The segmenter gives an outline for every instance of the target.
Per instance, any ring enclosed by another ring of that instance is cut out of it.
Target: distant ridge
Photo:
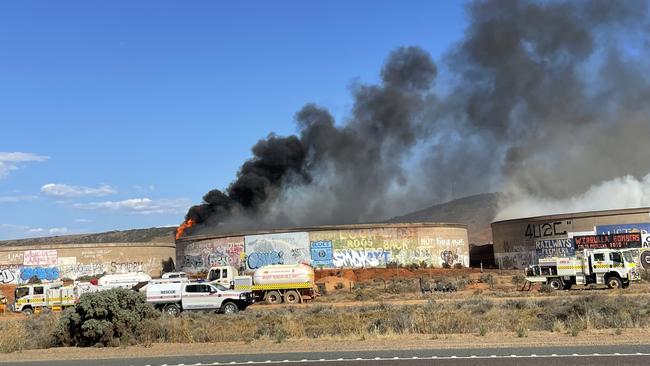
[[[390,223],[427,222],[459,223],[468,225],[470,244],[481,244],[492,243],[491,229],[490,225],[496,214],[499,193],[486,193],[466,197],[440,204],[434,205],[424,209],[384,221]],[[84,243],[117,243],[140,242],[166,242],[173,243],[176,227],[154,227],[150,228],[103,232],[99,233],[68,235],[0,241],[0,246],[17,246]]]
[[[152,228],[137,229],[87,234],[82,234],[34,238],[10,240],[6,240],[0,241],[0,246],[21,246],[36,245],[59,244],[88,243],[119,243],[144,242],[173,243],[176,227],[154,227]]]
[[[468,224],[469,240],[471,244],[481,244],[492,243],[491,223],[496,215],[499,193],[484,193],[465,197],[440,204],[434,205],[424,209],[388,220],[388,222],[419,222],[426,221],[459,223]]]

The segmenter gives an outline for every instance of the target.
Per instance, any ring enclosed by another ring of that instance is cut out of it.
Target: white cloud
[[[62,235],[68,233],[68,229],[65,227],[53,227],[55,228],[50,228],[48,231],[50,235]]]
[[[154,200],[147,198],[133,198],[120,201],[108,201],[85,203],[77,203],[72,206],[81,209],[115,211],[120,211],[135,215],[170,214],[185,213],[191,203],[186,199],[166,199]]]
[[[79,223],[87,223],[91,222],[91,220],[83,218],[77,218],[79,219],[75,219],[74,222]]]
[[[27,201],[31,201],[36,200],[39,198],[37,196],[29,195],[20,195],[18,196],[0,196],[0,204],[9,203],[13,203]]]
[[[78,186],[63,184],[48,183],[41,187],[41,192],[50,196],[63,197],[71,197],[94,196],[104,196],[117,193],[117,191],[111,186],[103,184],[99,187],[95,188],[83,186]]]
[[[57,235],[72,234],[67,227],[55,227],[51,228],[35,227],[31,227],[26,225],[6,224],[0,224],[0,239],[14,239],[34,237],[41,237],[49,235]]]
[[[8,176],[9,172],[19,169],[21,163],[38,162],[42,162],[47,160],[50,158],[48,156],[38,155],[38,154],[19,152],[0,152],[0,179],[4,178]]]

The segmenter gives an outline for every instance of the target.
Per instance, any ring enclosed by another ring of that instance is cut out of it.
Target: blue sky
[[[348,88],[352,80],[374,83],[386,55],[398,46],[417,45],[430,52],[436,61],[462,34],[465,21],[462,3],[450,1],[329,1],[235,2],[199,1],[188,2],[150,1],[32,1],[0,3],[0,122],[3,139],[0,145],[0,239],[88,232],[179,224],[190,204],[199,203],[202,195],[212,188],[225,188],[234,177],[240,164],[249,157],[252,144],[272,132],[283,136],[295,132],[293,115],[304,103],[313,102],[329,108],[339,121],[344,120],[351,103]]]

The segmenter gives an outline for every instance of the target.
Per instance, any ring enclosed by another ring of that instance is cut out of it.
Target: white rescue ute
[[[192,310],[212,311],[226,313],[234,313],[247,307],[253,302],[252,296],[250,292],[246,292],[229,290],[222,286],[205,283],[195,283],[187,281],[161,280],[154,280],[147,286],[146,293],[146,299],[157,308],[171,315],[178,315],[181,311]]]

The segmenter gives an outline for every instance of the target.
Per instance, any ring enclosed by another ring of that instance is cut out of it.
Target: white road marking
[[[650,353],[644,353],[640,352],[634,353],[617,353],[605,354],[596,353],[592,354],[556,354],[540,355],[536,354],[524,355],[490,355],[480,356],[476,355],[462,356],[453,355],[447,356],[439,356],[435,355],[424,357],[415,356],[407,357],[382,357],[347,359],[343,358],[312,360],[306,359],[294,360],[284,359],[286,360],[244,361],[234,361],[221,363],[219,362],[213,362],[212,365],[223,365],[221,364],[237,365],[293,363],[331,362],[381,361],[424,359],[434,360],[432,359],[441,360],[476,359],[505,358],[549,358],[554,357],[562,358],[585,357],[619,357],[642,356],[650,356]],[[162,366],[184,366],[184,364],[179,364],[171,365],[163,364]],[[202,365],[200,363],[195,365]]]

